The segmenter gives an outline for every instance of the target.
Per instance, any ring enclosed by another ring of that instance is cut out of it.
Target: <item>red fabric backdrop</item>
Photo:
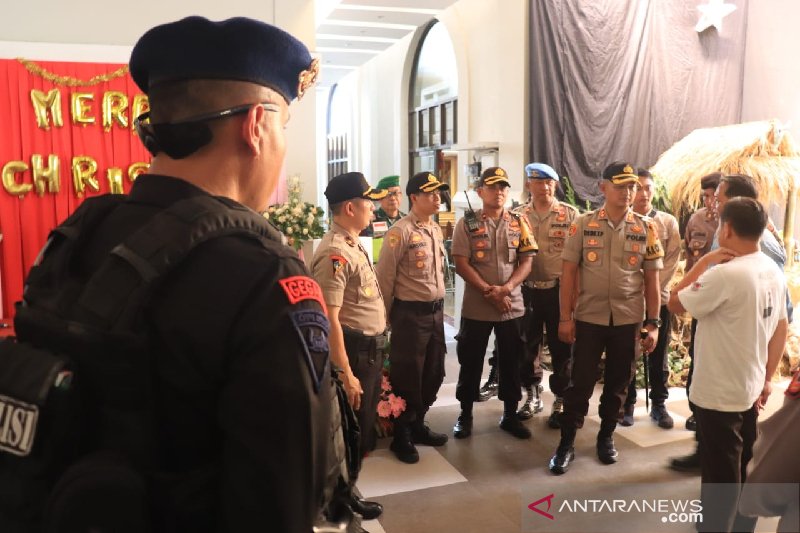
[[[2,276],[2,305],[5,318],[13,315],[13,304],[20,299],[25,275],[31,266],[51,229],[70,214],[86,197],[110,192],[105,170],[113,167],[122,169],[124,191],[129,192],[131,183],[127,173],[130,164],[150,161],[150,157],[131,128],[133,120],[131,107],[135,96],[141,93],[128,74],[90,86],[67,87],[63,80],[49,81],[41,73],[33,74],[18,60],[0,60],[0,168],[12,161],[22,161],[30,168],[14,177],[17,183],[33,183],[31,155],[40,154],[47,169],[49,156],[54,155],[60,159],[60,189],[58,193],[46,192],[40,197],[34,189],[21,197],[11,194],[4,186],[0,191],[0,232],[4,235],[0,247],[0,265]],[[61,78],[71,78],[85,81],[95,76],[106,76],[123,66],[115,64],[52,62],[37,61],[35,65]],[[45,92],[59,88],[63,121],[63,127],[53,125],[51,116],[49,130],[38,127],[30,90],[36,89]],[[102,125],[102,96],[108,91],[118,91],[128,96],[129,106],[125,114],[128,119],[128,128],[113,124],[109,132]],[[99,193],[86,188],[83,197],[79,197],[73,184],[72,157],[87,156],[96,160]],[[75,124],[71,113],[70,95],[77,92],[94,94],[89,115],[96,117],[93,124]]]

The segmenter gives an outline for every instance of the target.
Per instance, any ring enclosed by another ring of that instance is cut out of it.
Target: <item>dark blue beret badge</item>
[[[328,339],[329,323],[324,313],[316,310],[299,310],[290,312],[290,318],[299,337],[306,357],[306,361],[315,387],[315,392],[319,392],[320,385],[328,369],[329,349]]]

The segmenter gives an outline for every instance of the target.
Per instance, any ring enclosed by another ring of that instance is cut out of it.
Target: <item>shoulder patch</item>
[[[331,255],[330,258],[332,262],[333,270],[334,275],[339,273],[344,267],[348,262],[343,256],[339,255]]]
[[[390,231],[387,236],[388,242],[390,246],[390,247],[394,248],[398,246],[400,242],[400,237],[398,234],[398,232],[394,232]]]
[[[315,388],[315,392],[319,392],[322,381],[327,372],[329,353],[328,343],[329,323],[325,315],[320,311],[308,309],[291,311],[289,315],[295,330],[298,335]]]
[[[298,275],[279,280],[279,283],[284,291],[290,303],[294,305],[303,300],[316,300],[327,314],[327,310],[321,288],[315,280],[307,276]]]

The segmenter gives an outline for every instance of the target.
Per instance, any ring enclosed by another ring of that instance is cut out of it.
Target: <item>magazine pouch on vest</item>
[[[280,236],[261,216],[229,200],[207,196],[185,199],[162,211],[112,250],[94,273],[80,272],[74,261],[96,227],[126,199],[115,194],[89,199],[59,227],[54,230],[31,271],[14,321],[18,338],[0,342],[0,533],[88,531],[146,533],[150,530],[148,486],[156,455],[153,372],[144,319],[149,299],[172,269],[199,244],[224,235],[239,235],[266,243]]]

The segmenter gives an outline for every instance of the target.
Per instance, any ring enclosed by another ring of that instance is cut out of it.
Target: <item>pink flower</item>
[[[386,375],[382,375],[381,383],[381,387],[382,391],[386,392],[390,392],[391,390],[391,385]]]
[[[392,407],[389,402],[384,400],[379,402],[377,407],[377,411],[378,415],[382,418],[387,418],[392,415],[393,411],[392,412]]]
[[[406,408],[406,401],[402,398],[393,394],[390,394],[388,400],[391,407],[391,412],[394,417],[398,417]]]

